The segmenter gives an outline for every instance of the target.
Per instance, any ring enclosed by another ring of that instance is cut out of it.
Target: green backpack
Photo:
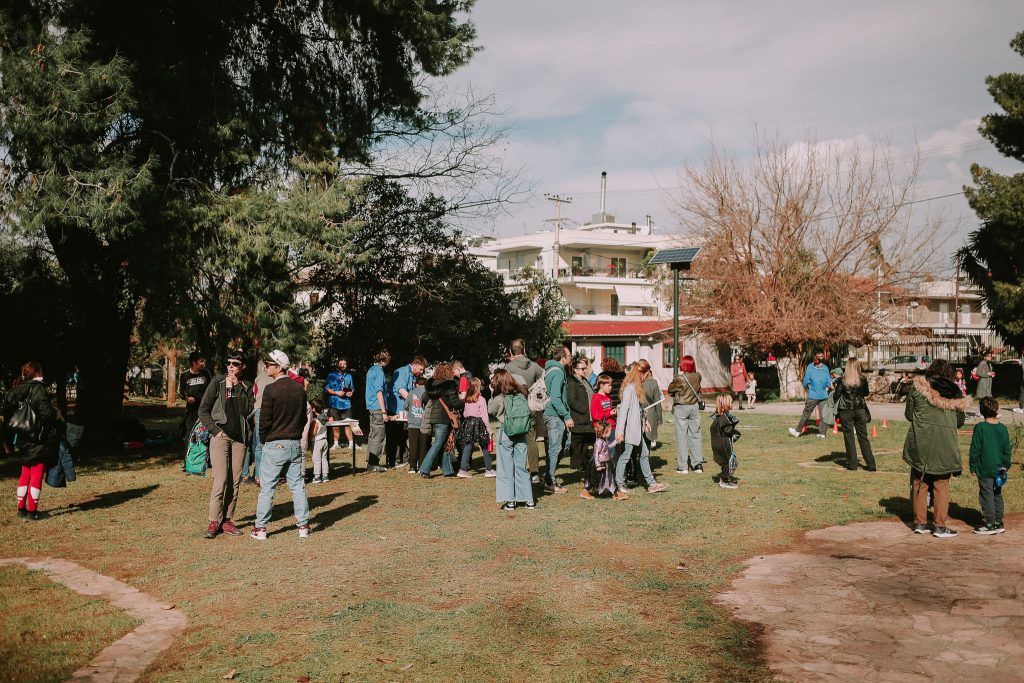
[[[507,436],[512,437],[528,433],[531,427],[531,414],[528,403],[527,398],[517,393],[505,396],[504,417],[502,425],[502,432]]]

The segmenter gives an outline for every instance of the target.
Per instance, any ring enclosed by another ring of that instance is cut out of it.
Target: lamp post
[[[686,248],[664,249],[656,252],[649,263],[653,265],[665,264],[671,267],[673,274],[673,347],[670,356],[673,367],[678,369],[679,353],[679,293],[680,271],[690,271],[692,263],[700,251],[700,247],[688,247]]]

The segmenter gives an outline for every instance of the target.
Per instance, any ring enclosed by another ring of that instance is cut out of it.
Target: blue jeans
[[[263,445],[263,455],[260,467],[260,492],[258,497],[255,527],[265,529],[270,520],[273,500],[278,481],[283,471],[292,494],[295,518],[299,527],[308,524],[309,510],[304,481],[304,458],[298,440],[281,440],[268,442]]]
[[[690,467],[695,467],[703,464],[701,425],[701,414],[696,404],[688,405],[679,404],[674,406],[673,411],[677,450],[677,469],[685,471]]]
[[[496,502],[533,502],[530,474],[527,468],[527,434],[509,437],[499,430],[496,440],[497,460],[496,485]]]
[[[555,481],[555,475],[561,455],[568,449],[571,441],[571,435],[568,430],[565,423],[560,417],[543,414],[546,430],[545,445],[548,463],[548,471],[546,475],[545,484],[554,485]]]
[[[648,487],[653,486],[656,482],[649,463],[650,445],[646,436],[641,436],[641,443],[637,445],[622,443],[622,451],[618,458],[616,465],[615,480],[617,485],[620,489],[625,488],[625,483],[624,478],[626,466],[635,450],[639,448],[639,461],[641,471]]]
[[[446,444],[447,438],[451,430],[451,424],[432,424],[433,435],[433,439],[430,447],[424,456],[421,467],[420,472],[424,474],[429,474],[439,453],[443,451]],[[441,460],[442,470],[445,476],[451,476],[455,474],[451,454],[447,452],[444,452]]]
[[[255,464],[254,471],[255,476],[259,479],[260,475],[261,459],[263,446],[260,441],[259,430],[260,410],[256,409],[254,416],[254,424],[252,440],[252,451],[253,459]],[[243,475],[248,475],[248,452],[243,467]]]
[[[461,458],[460,469],[466,471],[470,468],[472,458],[472,454],[476,444],[472,442],[461,444]],[[492,460],[490,451],[488,449],[489,443],[486,441],[479,442],[482,451],[486,469],[489,470],[492,468]]]

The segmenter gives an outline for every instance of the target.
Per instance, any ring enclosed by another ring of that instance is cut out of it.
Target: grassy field
[[[244,486],[237,517],[247,535],[203,540],[210,479],[185,478],[178,469],[178,448],[141,457],[95,460],[82,466],[79,481],[64,490],[44,489],[42,506],[51,516],[34,524],[16,521],[12,510],[0,522],[5,556],[58,555],[119,579],[187,612],[189,630],[147,673],[146,680],[177,681],[215,680],[233,670],[241,681],[450,680],[495,681],[755,681],[769,678],[759,655],[758,636],[709,603],[752,555],[766,553],[795,539],[804,530],[866,519],[908,515],[908,470],[899,457],[906,423],[894,423],[874,440],[880,471],[848,473],[833,461],[842,453],[842,436],[791,438],[784,431],[793,418],[739,412],[744,437],[738,442],[740,489],[720,490],[710,474],[676,476],[671,429],[662,426],[663,445],[654,453],[655,474],[671,488],[653,496],[638,489],[628,502],[579,499],[578,475],[562,469],[570,493],[540,497],[537,511],[499,512],[491,478],[421,480],[401,472],[341,477],[309,488],[313,534],[305,541],[297,537],[288,489],[279,489],[267,543],[249,540],[257,488]],[[966,475],[953,481],[953,517],[978,523],[976,483]],[[62,590],[39,594],[65,628],[76,628]],[[1020,484],[1006,486],[1007,512],[1024,511]],[[20,627],[22,639],[50,628],[40,621]],[[5,618],[14,598],[7,580],[0,586]],[[43,643],[44,658],[58,658],[58,651]],[[2,486],[14,488],[8,463]],[[109,641],[122,632],[111,624]]]
[[[0,647],[0,681],[60,682],[87,663],[108,644],[136,627],[140,621],[111,606],[103,600],[83,596],[50,581],[44,573],[20,567],[0,567]]]

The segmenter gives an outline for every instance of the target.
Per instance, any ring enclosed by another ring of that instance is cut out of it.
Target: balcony
[[[592,316],[597,319],[612,318],[659,318],[660,314],[657,306],[635,306],[621,304],[617,306],[576,306],[574,310],[573,319],[585,319]]]
[[[579,267],[565,268],[559,268],[559,281],[565,278],[570,281],[582,278],[592,278],[633,279],[646,279],[647,275],[643,269],[633,268],[619,268],[614,264],[610,264],[606,267],[602,268]]]

